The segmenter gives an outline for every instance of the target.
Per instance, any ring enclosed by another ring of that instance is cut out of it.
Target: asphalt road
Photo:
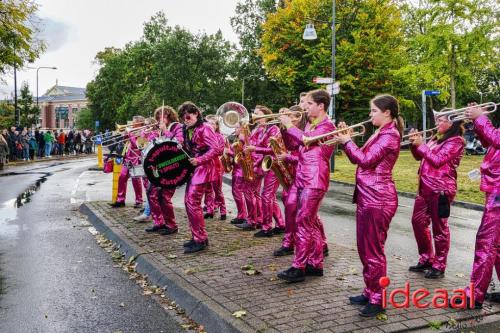
[[[0,332],[183,332],[178,319],[164,311],[162,307],[152,299],[142,295],[142,291],[120,268],[114,268],[110,255],[101,249],[88,229],[88,223],[78,211],[78,202],[70,199],[76,192],[79,177],[83,174],[93,174],[85,170],[94,164],[94,160],[38,163],[9,169],[13,174],[0,175]]]

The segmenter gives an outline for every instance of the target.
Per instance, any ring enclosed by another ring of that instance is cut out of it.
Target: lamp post
[[[38,67],[36,71],[36,103],[37,109],[39,106],[39,101],[38,84],[39,80],[38,79],[38,74],[40,69],[50,69],[55,70],[58,68],[56,67],[52,67],[40,66],[42,67]]]
[[[336,15],[336,0],[332,0],[332,17],[331,28],[332,32],[331,41],[331,69],[332,87],[330,96],[330,100],[329,115],[333,122],[335,122],[335,95],[334,91],[335,77],[336,64],[335,60],[336,56],[336,45],[335,41],[336,33],[335,29]],[[317,39],[317,34],[314,27],[313,23],[308,23],[305,28],[303,35],[303,40],[313,40]],[[331,172],[333,172],[335,164],[335,151],[330,161],[331,165]],[[326,23],[330,23],[329,22],[313,19],[310,20],[315,21]]]

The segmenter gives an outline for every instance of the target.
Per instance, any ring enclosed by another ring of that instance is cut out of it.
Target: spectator
[[[61,128],[58,138],[58,151],[59,155],[63,156],[64,154],[65,145],[66,141],[66,135],[62,129]]]
[[[9,144],[6,138],[9,136],[7,131],[5,128],[0,135],[0,170],[3,170],[5,164],[9,155]]]
[[[45,150],[45,156],[46,158],[50,158],[51,157],[52,145],[54,141],[55,140],[53,135],[52,134],[51,130],[49,130],[44,134]]]
[[[9,133],[9,139],[8,144],[9,142],[10,157],[10,161],[14,161],[17,160],[17,149],[16,144],[17,140],[16,127],[12,126]]]
[[[72,155],[74,150],[74,135],[73,130],[70,130],[67,136],[67,141],[66,143],[67,149],[66,149],[68,153]]]
[[[38,141],[38,154],[39,158],[42,158],[44,155],[45,145],[44,136],[44,132],[42,131],[40,131]]]
[[[22,159],[26,161],[30,160],[29,159],[29,148],[30,150],[29,143],[29,139],[27,129],[23,129],[19,137],[19,142],[21,146],[22,150]]]
[[[32,135],[29,137],[28,145],[29,143],[29,156],[31,160],[35,160],[36,153],[38,152],[38,141],[36,140],[36,136]]]
[[[77,154],[81,153],[82,151],[82,136],[80,131],[77,131],[75,137],[75,149]]]

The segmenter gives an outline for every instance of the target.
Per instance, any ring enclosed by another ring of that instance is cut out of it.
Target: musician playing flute
[[[474,261],[470,280],[474,285],[475,308],[481,308],[489,285],[491,281],[493,272],[493,268],[495,268],[497,275],[500,279],[500,130],[494,127],[486,115],[481,107],[473,105],[465,111],[465,115],[474,122],[474,130],[482,144],[488,150],[481,165],[481,177],[480,190],[485,192],[485,206],[481,223],[477,232],[476,239]],[[500,302],[500,298],[498,293],[494,293],[490,301]],[[471,290],[467,287],[467,307],[470,305]]]
[[[175,192],[175,188],[164,188],[155,186],[148,182],[145,184],[153,220],[153,226],[146,229],[146,232],[156,232],[162,235],[168,235],[178,233],[178,227],[176,223],[172,198]],[[176,111],[171,106],[163,106],[155,109],[154,118],[159,123],[159,131],[150,131],[148,137],[149,141],[152,141],[158,137],[166,138],[171,140],[175,138],[181,145],[183,142],[183,131]]]
[[[141,156],[141,152],[137,145],[135,134],[131,133],[125,133],[122,140],[127,140],[125,147],[121,171],[118,181],[118,186],[117,199],[115,203],[110,204],[111,207],[116,208],[125,206],[128,179],[130,178],[130,169],[141,164],[142,157]],[[135,203],[134,208],[141,208],[143,203],[142,192],[142,186],[143,186],[141,178],[132,178],[132,182],[135,196]],[[140,116],[134,116],[132,122],[132,129],[144,124],[144,117]]]
[[[358,251],[363,267],[363,276],[366,287],[361,295],[349,297],[350,304],[365,305],[360,310],[360,315],[366,317],[372,317],[384,311],[382,304],[382,289],[379,283],[380,278],[387,275],[387,269],[384,248],[390,223],[396,212],[398,203],[396,189],[392,177],[393,168],[399,155],[401,134],[403,129],[403,122],[399,114],[399,105],[397,99],[390,95],[378,95],[370,101],[370,115],[372,123],[378,129],[360,149],[352,140],[349,133],[338,134],[339,141],[344,144],[344,151],[351,162],[358,165],[356,172],[356,184],[353,198],[353,202],[357,204],[356,217],[356,234]],[[341,123],[338,128],[346,128],[345,123]]]
[[[184,142],[184,146],[190,155],[189,161],[195,168],[192,176],[187,184],[185,192],[185,206],[192,235],[192,239],[184,244],[184,253],[193,253],[204,250],[208,245],[208,235],[205,228],[205,223],[201,203],[203,196],[212,183],[217,180],[217,173],[215,165],[215,158],[222,155],[223,149],[212,127],[205,122],[202,116],[202,112],[193,102],[184,102],[178,109],[179,116],[184,124],[183,130]]]
[[[221,161],[221,156],[217,156],[215,160],[217,180],[212,183],[210,188],[207,191],[205,195],[205,204],[207,209],[204,218],[213,218],[215,209],[219,209],[220,216],[220,220],[226,220],[226,210],[225,201],[222,189],[222,180],[224,172],[224,168]],[[219,126],[219,122],[215,116],[211,115],[206,117],[207,123],[213,128],[218,139],[219,144],[222,150],[225,148],[225,139],[224,135],[220,131]]]
[[[462,137],[464,130],[461,122],[450,122],[446,116],[436,117],[437,133],[429,142],[424,143],[422,135],[418,134],[411,135],[415,130],[410,131],[411,152],[416,160],[421,162],[419,170],[419,183],[417,196],[415,200],[412,218],[412,224],[420,258],[417,264],[409,268],[410,271],[419,272],[426,272],[425,278],[435,279],[444,277],[450,244],[450,235],[448,221],[450,206],[457,192],[457,170],[464,151],[465,141]],[[429,226],[432,222],[432,237]],[[434,240],[434,249],[432,240]]]
[[[294,126],[289,116],[285,115],[280,115],[280,121],[287,129],[287,140],[292,140],[300,145],[299,156],[294,183],[290,189],[287,200],[291,206],[290,218],[296,226],[295,243],[295,254],[292,266],[287,270],[279,273],[277,277],[290,282],[299,282],[305,280],[306,275],[317,276],[323,276],[323,241],[317,217],[321,202],[328,189],[330,181],[330,171],[329,162],[334,149],[333,145],[321,145],[317,143],[305,146],[303,140],[303,136],[315,136],[335,131],[335,126],[328,117],[327,112],[330,101],[330,95],[324,90],[315,90],[308,93],[306,101],[306,108],[308,112],[309,121],[303,131]]]

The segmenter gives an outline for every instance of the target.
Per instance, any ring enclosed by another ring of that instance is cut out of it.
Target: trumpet
[[[283,115],[287,115],[300,121],[305,114],[307,114],[307,111],[288,111],[290,112],[285,112],[276,114],[260,115],[252,115],[251,120],[251,125],[255,124],[258,120],[263,119],[274,119],[270,121],[266,121],[266,125],[276,124],[280,124],[280,120],[275,118],[281,117],[279,116]]]
[[[314,143],[318,142],[322,144],[329,145],[333,145],[339,142],[338,138],[333,138],[323,141],[325,139],[329,137],[337,135],[348,131],[351,137],[363,136],[365,134],[366,130],[365,124],[371,123],[371,119],[358,123],[342,129],[338,129],[324,134],[312,137],[303,136],[303,142],[305,146],[309,146]],[[350,132],[355,129],[359,129],[356,131]]]
[[[433,111],[434,117],[436,118],[444,116],[451,122],[462,121],[468,119],[465,114],[468,109],[471,108],[478,107],[484,109],[483,113],[488,114],[495,112],[497,109],[497,107],[500,103],[489,102],[471,106],[465,107],[458,109],[443,109],[440,111]]]
[[[433,138],[437,131],[438,127],[433,127],[435,128],[428,129],[424,131],[421,131],[412,133],[402,136],[401,140],[403,140],[400,145],[405,146],[411,144],[411,142],[409,138],[415,135],[421,135],[423,136],[425,141],[427,141]]]

